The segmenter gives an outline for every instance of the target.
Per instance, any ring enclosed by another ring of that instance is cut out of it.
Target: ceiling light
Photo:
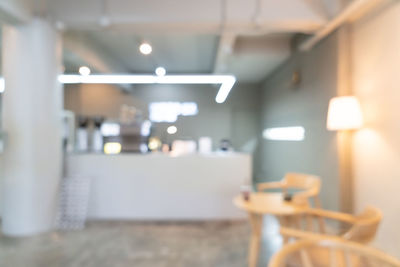
[[[215,99],[217,103],[223,103],[226,99],[236,81],[235,77],[231,75],[167,75],[163,76],[149,75],[91,75],[87,76],[75,75],[59,75],[58,79],[60,83],[67,84],[87,83],[88,84],[222,84]]]
[[[79,72],[82,76],[86,76],[90,75],[91,71],[90,68],[89,68],[86,66],[82,66],[79,68]]]
[[[224,82],[222,83],[220,88],[215,99],[217,103],[223,103],[226,99],[236,81],[236,78],[232,76],[227,76],[224,78]]]
[[[146,43],[142,43],[139,48],[140,52],[145,55],[147,55],[151,53],[152,52],[152,48],[150,44]]]
[[[173,135],[171,134],[175,134],[177,131],[177,127],[175,126],[169,126],[167,129],[167,133]]]
[[[99,25],[103,27],[109,27],[111,25],[111,21],[109,17],[104,15],[102,16],[101,17],[99,21]]]
[[[67,84],[75,84],[79,83],[88,84],[155,84],[157,80],[157,76],[151,75],[92,75],[88,76],[74,75],[59,75],[58,79],[60,83]]]
[[[163,67],[157,67],[155,71],[156,75],[159,76],[164,76],[166,73],[166,69]]]

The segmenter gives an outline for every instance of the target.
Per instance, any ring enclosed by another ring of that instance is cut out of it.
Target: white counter
[[[134,154],[107,155],[97,154],[83,154],[69,155],[67,159],[67,175],[91,176],[91,191],[89,203],[89,219],[126,219],[149,220],[197,220],[242,218],[246,215],[233,206],[232,198],[240,192],[240,186],[251,177],[251,156],[246,154],[230,153],[232,154],[191,155],[175,157],[159,154],[150,154],[146,155]]]

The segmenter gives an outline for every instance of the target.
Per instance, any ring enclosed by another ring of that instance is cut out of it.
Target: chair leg
[[[312,261],[311,260],[306,250],[301,250],[300,253],[301,260],[302,264],[302,266],[307,267],[313,267]]]
[[[288,216],[277,216],[277,217],[279,221],[280,226],[286,227],[290,227],[290,220]],[[287,236],[283,236],[283,244],[287,244],[288,243],[289,239]]]
[[[325,222],[323,218],[322,217],[318,217],[318,220],[320,233],[326,233]],[[314,198],[315,206],[320,209],[322,208],[321,202],[318,196],[315,196]]]
[[[305,215],[307,224],[307,231],[309,231],[313,232],[314,230],[314,226],[313,219],[312,215]]]

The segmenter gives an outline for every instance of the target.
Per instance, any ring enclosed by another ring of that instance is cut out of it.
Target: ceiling
[[[190,34],[142,34],[141,35],[111,31],[92,31],[78,32],[74,31],[65,33],[64,38],[72,42],[79,42],[88,47],[96,47],[99,51],[100,56],[106,54],[119,62],[121,71],[132,73],[153,73],[157,66],[162,66],[166,68],[169,73],[207,73],[213,70],[215,52],[218,46],[218,35]],[[148,42],[153,46],[153,51],[151,55],[145,56],[140,53],[138,47],[142,41]],[[67,71],[77,71],[73,67],[74,60],[72,60],[72,66],[67,67]],[[75,51],[67,45],[66,45],[66,50]]]
[[[187,73],[227,73],[234,74],[239,82],[258,83],[291,55],[290,41],[295,34],[313,34],[338,13],[339,0],[165,0],[4,0],[30,7],[33,14],[47,17],[59,29],[63,31],[64,45],[64,59],[66,72],[76,72],[81,65],[88,65],[96,73],[153,73],[156,66],[164,66],[169,74]],[[149,42],[153,48],[153,54],[146,56],[139,53],[138,46],[143,41]]]

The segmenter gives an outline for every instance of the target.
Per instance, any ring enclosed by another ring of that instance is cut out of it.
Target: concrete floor
[[[247,265],[247,249],[250,230],[248,221],[237,221],[233,222],[188,222],[176,223],[166,222],[162,223],[128,222],[94,222],[88,223],[86,229],[79,231],[57,232],[48,233],[32,237],[16,238],[11,238],[0,235],[0,267],[122,267],[131,267],[135,266],[146,267],[212,267],[217,266],[242,267]],[[267,218],[266,223],[269,229],[264,232],[264,240],[259,265],[265,267],[271,254],[281,246],[281,239],[277,233],[277,228],[273,219]]]

